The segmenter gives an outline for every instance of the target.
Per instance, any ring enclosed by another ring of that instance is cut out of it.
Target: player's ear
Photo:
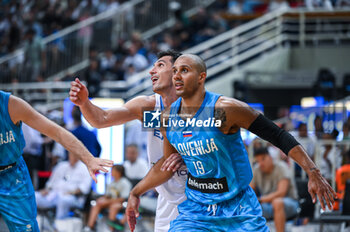
[[[204,82],[206,78],[207,75],[206,72],[201,72],[200,75],[199,80]]]

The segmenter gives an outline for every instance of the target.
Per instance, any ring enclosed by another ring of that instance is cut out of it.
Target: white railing
[[[87,67],[90,47],[93,46],[99,51],[103,51],[108,48],[113,49],[117,47],[119,38],[128,39],[132,33],[136,31],[142,34],[144,39],[150,37],[160,30],[170,26],[174,24],[174,15],[172,11],[169,7],[171,0],[164,0],[160,1],[154,0],[132,0],[121,5],[115,9],[111,9],[96,15],[44,38],[40,39],[40,43],[44,48],[41,52],[45,54],[37,60],[30,60],[24,48],[20,48],[13,53],[0,57],[0,83],[9,83],[17,81],[22,82],[30,82],[35,81],[40,76],[44,79],[49,81],[58,80],[69,74],[74,73]],[[194,1],[178,0],[181,5],[181,9],[188,15],[190,15],[197,11],[199,7],[205,7],[215,1],[213,0],[198,0]]]
[[[337,10],[332,12],[326,11],[309,12],[304,9],[282,9],[267,14],[219,35],[214,38],[202,43],[183,52],[196,54],[201,56],[207,64],[209,80],[222,72],[243,67],[247,62],[272,49],[282,46],[317,46],[322,43],[326,43],[330,45],[336,45],[343,42],[349,43],[350,39],[350,26],[350,9]],[[148,80],[149,76],[147,71],[136,75],[131,82],[129,86],[136,86],[128,90],[127,96],[133,96],[137,94],[146,94],[151,93],[151,82]],[[301,72],[298,76],[304,76]],[[142,83],[137,86],[136,83]]]

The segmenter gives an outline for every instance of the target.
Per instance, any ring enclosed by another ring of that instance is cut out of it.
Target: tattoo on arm
[[[214,118],[217,120],[221,120],[221,122],[222,124],[220,125],[224,126],[226,121],[226,113],[224,109],[220,108],[216,108],[214,111]]]

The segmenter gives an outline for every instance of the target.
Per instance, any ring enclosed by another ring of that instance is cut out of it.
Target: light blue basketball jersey
[[[17,162],[19,158],[22,154],[24,146],[25,146],[25,142],[21,128],[21,123],[18,125],[14,125],[10,117],[8,110],[8,105],[10,93],[5,93],[7,92],[0,91],[0,119],[1,117],[0,124],[0,166],[5,166]]]
[[[167,130],[167,137],[169,141],[177,150],[182,156],[189,171],[187,183],[186,194],[190,200],[204,204],[216,204],[233,198],[243,190],[247,188],[252,178],[252,172],[249,161],[248,156],[239,132],[228,135],[222,133],[215,125],[214,113],[215,105],[220,95],[206,91],[205,97],[201,106],[194,117],[186,124],[187,120],[181,125],[177,122],[182,120],[178,114],[182,99],[180,98],[175,102],[171,106]],[[205,125],[210,127],[203,127]]]
[[[21,124],[17,125],[14,125],[9,115],[8,108],[9,98],[10,94],[2,91],[0,91],[0,161],[0,166],[5,166],[13,163],[17,163],[10,168],[0,171],[0,213],[11,232],[39,232],[38,225],[36,219],[37,212],[34,191],[27,167],[23,158],[22,154],[25,143],[21,128]]]

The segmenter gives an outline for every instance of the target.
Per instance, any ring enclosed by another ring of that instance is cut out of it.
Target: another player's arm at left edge
[[[215,106],[216,111],[221,110],[222,111],[220,115],[224,115],[225,122],[223,123],[222,132],[227,134],[237,132],[241,127],[247,129],[265,140],[270,142],[281,150],[299,164],[308,175],[309,177],[308,191],[312,197],[314,203],[316,202],[316,194],[320,200],[321,206],[325,210],[325,202],[330,209],[336,197],[336,193],[322,176],[319,170],[300,144],[287,132],[276,125],[271,121],[244,103],[235,99],[224,97],[220,97]]]
[[[95,176],[95,172],[99,170],[105,172],[109,171],[103,167],[110,167],[113,165],[113,161],[102,159],[96,158],[92,156],[92,155],[76,137],[68,131],[45,117],[32,108],[28,103],[21,99],[12,95],[11,94],[9,101],[9,113],[12,121],[16,126],[21,121],[28,125],[32,128],[53,139],[57,142],[61,144],[69,151],[74,155],[78,157],[81,161],[85,163],[89,170],[89,173],[96,183],[97,181]]]

